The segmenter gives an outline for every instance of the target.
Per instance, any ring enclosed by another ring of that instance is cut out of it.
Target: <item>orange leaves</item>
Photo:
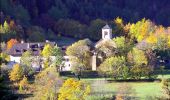
[[[12,48],[14,44],[18,43],[19,42],[15,39],[10,39],[7,43],[7,50],[11,49]]]

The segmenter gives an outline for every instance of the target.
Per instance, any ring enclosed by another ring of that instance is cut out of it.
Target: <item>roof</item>
[[[111,29],[109,25],[107,24],[101,29]]]
[[[21,56],[23,52],[30,50],[32,51],[33,55],[34,56],[35,56],[39,55],[41,50],[44,48],[45,44],[49,44],[53,46],[55,45],[55,42],[38,42],[36,43],[18,43],[13,46],[8,52],[9,55],[16,56]]]

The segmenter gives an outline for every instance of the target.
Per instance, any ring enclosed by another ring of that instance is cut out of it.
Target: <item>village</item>
[[[166,0],[110,0],[31,0],[0,0],[0,100],[170,100],[170,17],[169,9],[170,2]]]

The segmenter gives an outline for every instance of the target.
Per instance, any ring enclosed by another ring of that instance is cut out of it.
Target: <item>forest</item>
[[[125,23],[133,23],[144,18],[149,19],[156,24],[167,26],[170,24],[170,20],[169,15],[170,7],[168,6],[170,3],[168,0],[159,1],[161,0],[142,0],[144,1],[138,0],[82,0],[43,0],[43,2],[40,0],[1,0],[0,7],[0,22],[1,26],[6,20],[8,24],[11,21],[17,25],[20,25],[20,29],[16,28],[17,32],[21,35],[17,37],[21,37],[25,40],[30,41],[42,41],[45,39],[53,39],[54,35],[59,36],[67,36],[80,39],[85,38],[89,38],[93,40],[100,40],[100,31],[101,27],[107,23],[112,23],[114,28],[113,19],[119,16],[124,19]],[[41,35],[41,38],[38,40],[30,39],[33,34],[36,36]],[[49,37],[45,34],[49,34],[50,33]],[[37,35],[34,33],[36,31]]]

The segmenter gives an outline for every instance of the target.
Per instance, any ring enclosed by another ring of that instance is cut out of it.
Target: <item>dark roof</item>
[[[109,25],[107,24],[101,29],[111,29]]]
[[[18,43],[13,46],[8,52],[9,55],[16,56],[21,56],[23,52],[30,50],[33,52],[33,56],[38,56],[39,55],[41,50],[43,49],[45,44],[49,44],[53,46],[55,46],[55,42],[38,42],[40,43],[36,42],[38,43]]]

